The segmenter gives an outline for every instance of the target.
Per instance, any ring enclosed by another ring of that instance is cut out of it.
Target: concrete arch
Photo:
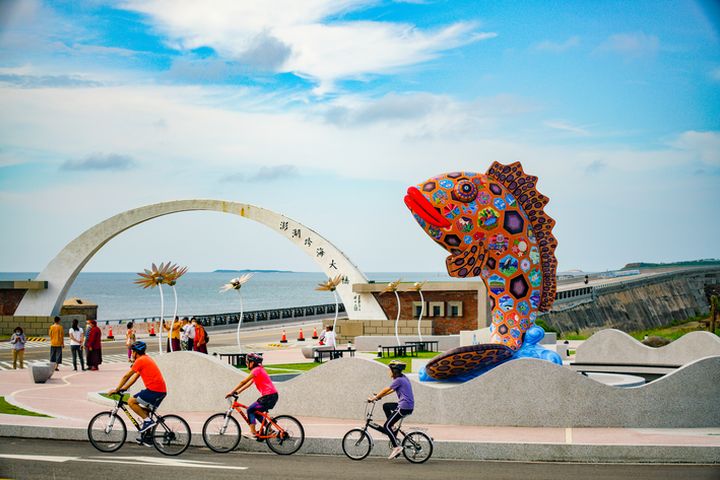
[[[161,216],[188,211],[215,211],[238,215],[265,225],[286,238],[297,247],[310,256],[327,276],[341,275],[348,279],[337,287],[337,292],[346,309],[349,318],[368,320],[375,319],[382,320],[387,318],[377,301],[371,294],[357,294],[352,292],[352,283],[367,283],[367,278],[343,253],[326,239],[306,226],[281,214],[249,204],[218,200],[194,199],[165,202],[145,206],[118,214],[92,227],[70,242],[45,268],[36,279],[48,281],[47,290],[28,290],[14,314],[20,316],[49,316],[58,314],[69,289],[79,273],[90,259],[110,240],[127,229]]]

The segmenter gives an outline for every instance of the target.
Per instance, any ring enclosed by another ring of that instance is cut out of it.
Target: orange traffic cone
[[[112,326],[109,326],[108,335],[107,334],[107,339],[112,340],[114,339],[113,331],[112,330]]]
[[[150,326],[149,335],[149,336],[153,337],[156,336],[154,322],[152,322]]]
[[[284,331],[283,329],[281,338],[280,343],[286,343],[288,342],[285,329]]]
[[[317,330],[315,327],[313,330],[312,339],[318,339],[318,335]]]
[[[305,338],[303,333],[302,328],[301,329],[300,327],[298,336],[297,341],[305,341]]]

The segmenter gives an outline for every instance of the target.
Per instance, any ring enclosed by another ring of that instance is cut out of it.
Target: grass
[[[301,363],[294,363],[266,365],[264,365],[266,371],[269,375],[295,373],[303,373],[312,369],[320,365],[320,363],[312,362],[305,362]],[[249,373],[248,368],[239,368],[242,372]]]
[[[704,320],[710,317],[709,316],[697,316],[691,317],[685,320],[676,320],[671,322],[666,326],[636,331],[629,332],[627,333],[641,342],[645,336],[657,336],[666,338],[672,340],[676,340],[686,334],[695,331],[708,331],[700,325],[700,320]],[[564,340],[587,340],[595,331],[583,331],[564,334],[560,338]],[[715,334],[720,336],[720,327],[715,330]]]
[[[53,418],[49,416],[44,414],[43,414],[26,410],[15,406],[7,402],[3,396],[0,396],[0,414],[20,415],[29,416],[40,417]]]
[[[114,401],[117,400],[117,395],[109,395],[106,393],[100,393],[100,394],[102,397],[110,399]],[[126,393],[126,394],[123,395],[123,400],[126,404],[128,400],[130,396],[131,395]]]
[[[416,357],[412,356],[398,357],[391,357],[375,358],[375,360],[386,365],[395,360],[405,362],[407,365],[405,372],[412,373],[412,359],[429,359],[433,358],[441,352],[418,352]]]

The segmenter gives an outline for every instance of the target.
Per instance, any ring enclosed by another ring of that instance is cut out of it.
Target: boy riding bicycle
[[[154,422],[149,418],[148,410],[154,407],[158,407],[167,394],[167,388],[163,377],[155,361],[146,354],[146,343],[141,341],[136,341],[130,347],[132,354],[131,358],[133,362],[131,368],[122,378],[117,388],[108,392],[109,395],[116,394],[120,391],[128,390],[140,377],[146,388],[128,399],[128,406],[144,420],[139,430],[141,435],[136,439],[138,443],[152,446],[152,443],[145,440],[145,434],[154,426]]]
[[[269,376],[262,366],[263,357],[255,353],[251,353],[246,356],[246,362],[247,366],[250,371],[250,375],[243,380],[232,390],[226,396],[226,398],[236,395],[238,395],[248,388],[254,382],[261,395],[258,399],[247,408],[247,411],[251,433],[259,443],[265,440],[259,437],[255,427],[256,419],[255,413],[259,411],[267,412],[275,406],[279,398],[277,390],[274,385]]]
[[[386,415],[387,419],[383,427],[383,431],[389,438],[393,448],[388,459],[394,459],[403,451],[403,447],[399,446],[393,427],[396,423],[404,417],[412,414],[414,407],[414,397],[411,384],[409,380],[402,372],[405,368],[406,364],[402,362],[394,360],[388,365],[390,370],[390,375],[393,380],[390,386],[384,389],[376,395],[368,398],[369,402],[377,401],[386,396],[394,392],[398,395],[399,403],[391,402],[383,404],[383,409]]]

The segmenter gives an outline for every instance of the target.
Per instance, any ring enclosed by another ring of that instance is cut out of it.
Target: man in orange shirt
[[[146,388],[128,399],[128,406],[144,420],[139,430],[141,434],[137,439],[138,443],[152,446],[152,442],[145,442],[144,433],[149,431],[154,426],[154,422],[149,418],[147,410],[153,407],[157,408],[165,397],[167,393],[165,381],[155,361],[146,354],[146,344],[142,341],[136,341],[131,345],[133,363],[130,370],[124,375],[117,388],[108,392],[110,395],[127,390],[141,377]]]
[[[62,362],[62,350],[64,346],[64,330],[60,322],[61,320],[59,316],[55,316],[53,325],[49,326],[50,346],[50,362],[56,364],[55,370],[59,370],[59,366]]]

